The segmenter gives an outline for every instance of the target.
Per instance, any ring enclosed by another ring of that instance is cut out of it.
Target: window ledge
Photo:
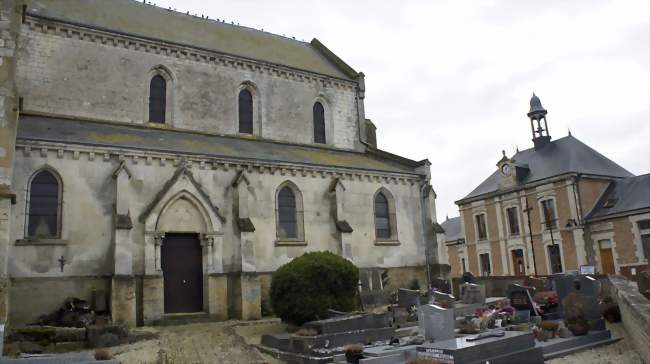
[[[376,240],[375,243],[375,245],[388,246],[395,246],[400,245],[400,244],[399,240]]]
[[[64,239],[46,238],[25,238],[16,240],[15,245],[18,246],[55,246],[68,245],[68,240]]]
[[[303,240],[299,240],[295,239],[297,240],[276,240],[275,243],[276,246],[306,246],[307,244],[307,242]]]

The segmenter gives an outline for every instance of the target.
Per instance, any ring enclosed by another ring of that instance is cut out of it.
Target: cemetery
[[[263,336],[257,349],[289,363],[341,363],[381,364],[450,363],[459,364],[488,363],[539,363],[591,348],[616,342],[622,338],[613,336],[607,328],[603,311],[609,320],[621,320],[621,315],[616,304],[603,302],[603,294],[613,294],[609,279],[600,280],[590,275],[558,274],[546,277],[522,277],[521,283],[510,283],[502,297],[485,297],[485,287],[476,283],[470,272],[465,275],[458,289],[460,297],[453,297],[450,283],[442,284],[440,279],[430,286],[435,287],[425,291],[402,288],[381,303],[376,295],[359,295],[361,310],[346,312],[328,309],[327,318],[307,322],[297,327],[295,332]]]

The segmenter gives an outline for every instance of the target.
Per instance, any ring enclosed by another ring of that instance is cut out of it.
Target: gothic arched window
[[[239,133],[253,134],[253,97],[250,91],[246,89],[240,91],[238,100],[239,104]]]
[[[293,190],[288,186],[284,186],[278,194],[278,238],[285,239],[298,239],[298,230],[296,200]]]
[[[27,236],[35,238],[56,238],[60,236],[60,183],[53,173],[47,170],[42,170],[35,175],[32,179],[29,188],[28,214],[27,229]]]
[[[375,197],[375,217],[376,239],[391,239],[391,223],[388,199],[383,192],[379,192]]]
[[[166,103],[166,80],[160,75],[156,75],[152,77],[150,84],[149,101],[149,121],[155,123],[165,123]]]
[[[324,107],[320,102],[316,102],[313,107],[313,118],[314,138],[314,142],[317,143],[325,144],[326,142],[325,120],[324,113]]]

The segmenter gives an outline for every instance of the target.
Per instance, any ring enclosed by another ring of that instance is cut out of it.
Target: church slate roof
[[[461,225],[460,216],[457,217],[449,218],[442,222],[441,225],[445,231],[445,242],[453,242],[463,238],[461,231]]]
[[[628,214],[645,210],[650,210],[650,173],[642,175],[623,179],[611,182],[610,184],[593,209],[588,214],[586,220],[595,220],[614,215]]]
[[[29,4],[28,13],[35,16],[58,21],[155,40],[160,40],[178,44],[281,65],[334,77],[351,80],[355,73],[349,66],[332,54],[319,42],[315,40],[309,43],[242,26],[234,25],[215,20],[201,18],[131,0],[34,0]]]
[[[579,173],[587,175],[619,178],[632,177],[631,173],[574,137],[570,135],[551,142],[539,150],[532,148],[518,152],[512,158],[518,165],[527,165],[530,173],[518,183],[522,185],[570,173]],[[469,194],[457,202],[458,203],[497,191],[501,177],[499,171],[495,172],[485,180]]]
[[[282,163],[310,166],[323,166],[359,170],[384,172],[415,175],[422,175],[415,171],[417,162],[411,161],[412,166],[387,158],[383,158],[372,153],[366,153],[321,147],[242,138],[186,131],[160,129],[138,125],[133,125],[22,115],[19,120],[17,136],[17,140],[63,143],[73,145],[97,146],[166,153],[171,153],[237,160],[255,160],[263,162]]]

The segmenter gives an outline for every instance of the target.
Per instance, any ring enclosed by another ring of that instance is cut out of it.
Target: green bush
[[[327,309],[350,311],[354,309],[359,275],[358,269],[349,261],[339,256],[329,252],[310,252],[303,255],[282,266],[273,273],[270,291],[270,298],[273,311],[284,321],[299,325],[305,322],[325,318]]]

